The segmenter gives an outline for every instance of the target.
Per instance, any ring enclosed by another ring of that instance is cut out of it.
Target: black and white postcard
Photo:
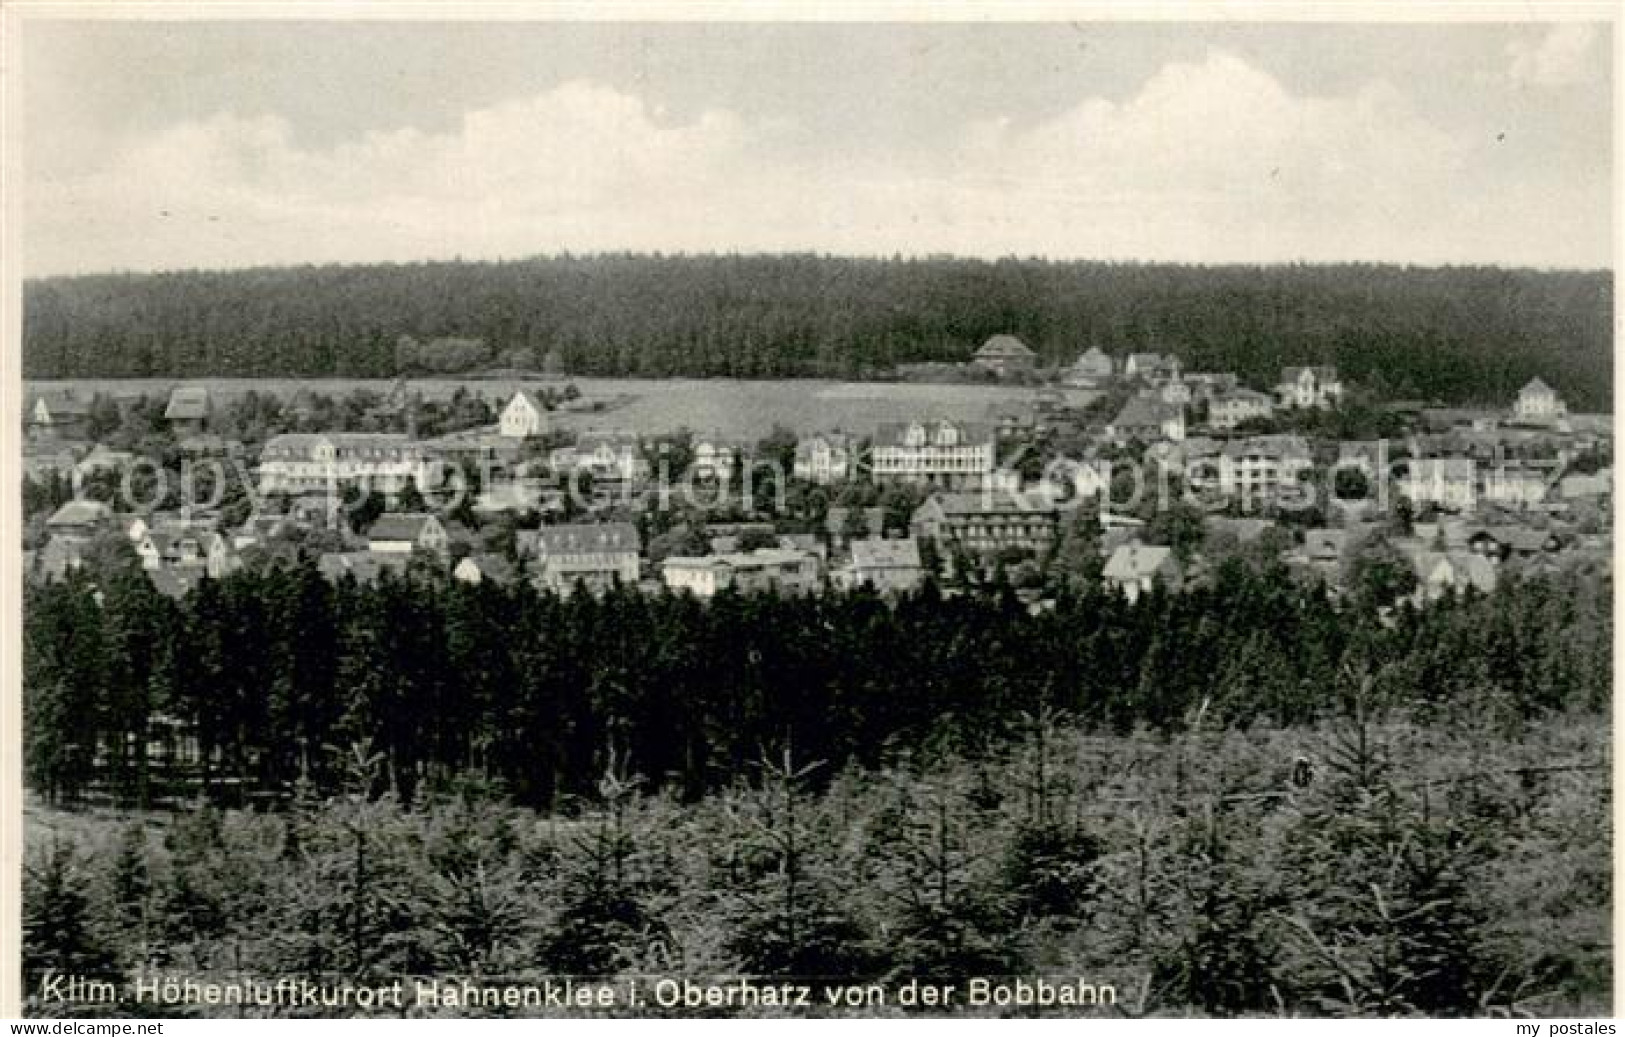
[[[1000,6],[256,6],[6,4],[5,55],[4,642],[0,1013],[42,1020],[308,1018],[1562,1018],[1613,1033],[1613,688],[1615,4],[1429,8]]]

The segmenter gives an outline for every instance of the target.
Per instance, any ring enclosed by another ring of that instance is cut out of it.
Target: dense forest
[[[866,1016],[901,1014],[895,992],[910,980],[955,982],[962,994],[935,1013],[1142,1016],[1608,1016],[1612,967],[1608,714],[1565,711],[1516,724],[1463,700],[1429,726],[1344,687],[1345,706],[1313,727],[1234,729],[1197,716],[1178,734],[1086,735],[1062,714],[1040,709],[1013,715],[1008,740],[976,756],[948,745],[874,769],[840,768],[796,750],[758,755],[748,774],[691,804],[656,791],[622,760],[606,760],[596,810],[572,821],[515,807],[478,780],[405,798],[388,790],[384,754],[359,747],[340,753],[342,794],[323,800],[304,789],[285,811],[199,809],[164,817],[34,811],[25,873],[23,962],[31,994],[47,970],[111,980],[127,997],[122,1005],[30,1003],[29,1015],[355,1015],[356,1008],[132,1005],[130,991],[139,977],[190,976],[320,984],[525,983],[582,975],[643,984],[643,1008],[620,1002],[608,1015],[833,1015],[821,996],[807,1008],[658,1008],[655,982],[882,983],[895,996],[857,1011]],[[967,1007],[967,978],[975,976],[1040,978],[1113,990],[1098,1007]],[[376,1015],[562,1015],[561,1010],[421,1007],[409,993],[402,1007],[373,1008]]]
[[[28,588],[24,612],[25,760],[30,786],[52,801],[74,803],[96,778],[122,804],[148,800],[147,735],[157,714],[191,725],[214,765],[204,784],[217,792],[284,792],[301,779],[330,794],[338,781],[325,747],[367,743],[383,754],[391,787],[404,798],[468,772],[502,784],[518,804],[554,809],[594,793],[606,751],[628,761],[657,785],[691,799],[736,780],[763,751],[790,747],[835,765],[877,766],[898,754],[941,743],[974,752],[996,743],[1023,709],[1062,709],[1092,730],[1179,730],[1196,710],[1223,725],[1310,723],[1336,709],[1350,673],[1370,675],[1374,691],[1423,714],[1470,696],[1479,710],[1518,719],[1569,707],[1604,710],[1610,698],[1609,578],[1594,572],[1505,580],[1495,594],[1391,613],[1368,604],[1333,602],[1325,592],[1232,559],[1209,586],[1127,604],[1114,594],[1064,592],[1053,609],[1031,614],[1009,586],[948,598],[931,586],[894,604],[868,592],[792,597],[724,593],[707,602],[676,594],[550,595],[525,586],[462,585],[430,567],[373,585],[328,584],[309,561],[269,563],[205,583],[178,603],[159,595],[131,556],[60,582]]]
[[[809,256],[602,256],[524,260],[107,275],[35,280],[24,285],[24,372],[30,378],[159,377],[378,377],[446,369],[445,357],[424,357],[425,344],[450,343],[469,367],[539,368],[579,375],[771,378],[799,376],[884,377],[903,363],[963,361],[992,333],[1015,332],[1051,364],[1067,363],[1092,344],[1121,356],[1133,350],[1174,352],[1192,369],[1234,371],[1251,384],[1271,385],[1284,364],[1328,363],[1384,396],[1504,404],[1525,381],[1538,374],[1581,410],[1611,410],[1611,276],[1605,272],[1543,272],[1489,268],[1415,268],[1374,265],[1221,267],[1024,260],[905,259],[873,260]]]

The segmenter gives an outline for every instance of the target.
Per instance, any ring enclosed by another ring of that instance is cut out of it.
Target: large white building
[[[786,593],[801,593],[816,589],[820,579],[819,557],[812,552],[793,549],[771,548],[706,556],[684,556],[668,558],[662,565],[662,578],[666,586],[675,591],[692,593],[698,597],[709,598],[723,590],[731,588],[743,593],[772,589]]]
[[[640,541],[636,528],[627,522],[544,526],[533,532],[523,531],[519,538],[519,554],[534,560],[530,564],[533,580],[539,588],[567,596],[579,583],[595,593],[617,584],[636,585],[640,575]]]
[[[272,437],[262,448],[258,473],[261,492],[295,494],[326,491],[360,483],[373,490],[386,493],[398,492],[413,482],[421,489],[430,488],[433,466],[421,444],[399,433],[290,433]]]
[[[1464,511],[1472,508],[1476,497],[1476,466],[1470,458],[1423,458],[1406,461],[1406,472],[1397,482],[1398,494],[1415,506],[1435,506],[1448,511]]]
[[[827,485],[845,481],[850,477],[856,463],[856,448],[851,436],[840,432],[815,434],[798,440],[793,463],[793,476],[798,479],[823,485]]]
[[[1247,498],[1254,500],[1267,499],[1299,487],[1301,473],[1312,466],[1312,454],[1305,439],[1292,435],[1254,436],[1227,443],[1218,455],[1217,477],[1220,492],[1226,496]]]
[[[980,485],[986,475],[994,470],[996,461],[996,440],[991,427],[981,424],[958,423],[950,421],[924,422],[882,424],[877,431],[871,453],[871,468],[875,479],[960,486]]]
[[[1302,408],[1326,408],[1334,406],[1341,400],[1344,388],[1335,367],[1326,366],[1288,367],[1283,369],[1280,383],[1274,388],[1282,406]]]

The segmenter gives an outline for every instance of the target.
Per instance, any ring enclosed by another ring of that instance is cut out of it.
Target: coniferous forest
[[[965,360],[990,334],[1016,333],[1049,364],[1066,364],[1091,345],[1121,356],[1134,351],[1175,352],[1190,370],[1233,371],[1247,384],[1272,384],[1284,364],[1329,364],[1382,397],[1501,405],[1537,374],[1560,389],[1574,410],[1611,410],[1611,274],[1484,268],[1415,268],[1364,264],[1255,267],[933,258],[876,260],[811,256],[716,256],[602,255],[499,262],[457,262],[84,276],[31,281],[24,286],[24,374],[30,378],[186,377],[375,377],[508,367],[602,376],[779,378],[790,377],[885,378],[900,364]],[[425,356],[424,341],[450,343],[451,357]]]
[[[212,764],[183,814],[40,811],[31,825],[24,967],[120,976],[172,972],[383,979],[392,976],[781,975],[899,982],[906,977],[1075,976],[1114,987],[1116,1014],[1582,1014],[1608,1010],[1610,578],[1582,571],[1504,582],[1494,593],[1388,612],[1240,565],[1226,566],[1210,587],[1125,602],[1086,592],[1033,615],[1009,593],[944,598],[932,587],[892,603],[864,592],[811,597],[540,594],[526,587],[463,586],[429,572],[332,587],[308,564],[248,568],[172,603],[127,562],[27,590],[24,658],[29,782],[45,802],[144,805],[166,792],[147,754],[150,717],[192,722]]]

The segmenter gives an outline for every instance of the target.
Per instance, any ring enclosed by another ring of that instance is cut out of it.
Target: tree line
[[[381,1007],[142,1005],[127,1000],[134,978],[167,976],[369,984],[429,976],[438,984],[537,982],[559,976],[709,981],[741,975],[802,984],[954,982],[960,997],[926,1012],[1021,1015],[1594,1016],[1607,1011],[1611,987],[1608,737],[1605,713],[1563,713],[1509,725],[1491,697],[1467,696],[1427,724],[1357,679],[1339,683],[1339,706],[1314,728],[1227,728],[1204,720],[1174,735],[1091,736],[1055,710],[1022,711],[995,750],[972,757],[954,748],[877,769],[841,768],[793,749],[758,755],[749,773],[690,804],[658,793],[620,758],[605,762],[599,811],[569,822],[513,806],[480,781],[404,798],[388,787],[385,755],[362,744],[338,753],[341,794],[322,800],[307,787],[278,813],[201,808],[167,817],[32,816],[24,885],[23,967],[30,996],[48,971],[111,980],[123,986],[123,1006],[30,1001],[29,1015],[528,1015],[545,1009]],[[966,979],[1017,976],[1112,990],[1096,1007],[967,1007]],[[819,994],[806,1009],[621,1006],[607,1014],[837,1014]],[[895,998],[861,1015],[902,1015]]]
[[[1603,709],[1610,697],[1609,577],[1594,572],[1505,579],[1493,594],[1396,611],[1358,596],[1345,602],[1232,556],[1206,584],[1178,595],[1156,591],[1131,606],[1112,594],[1063,586],[1053,608],[1032,612],[1000,575],[974,592],[945,596],[932,585],[894,602],[864,591],[791,597],[725,592],[710,600],[629,590],[561,597],[522,584],[465,586],[430,566],[368,585],[326,582],[309,560],[269,562],[202,585],[178,602],[159,595],[128,551],[97,559],[64,581],[27,588],[24,615],[25,760],[30,786],[48,799],[69,804],[96,788],[131,806],[153,798],[149,738],[159,715],[194,731],[207,761],[198,779],[207,795],[282,794],[302,780],[327,793],[338,786],[327,747],[367,742],[383,754],[390,787],[404,797],[471,773],[501,784],[517,803],[554,810],[595,799],[606,752],[628,762],[656,785],[691,799],[736,780],[763,752],[787,746],[827,762],[868,766],[949,746],[972,754],[996,743],[1023,710],[1059,708],[1093,731],[1180,730],[1196,713],[1225,723],[1310,724],[1330,709],[1348,672],[1372,674],[1380,692],[1426,711],[1471,693],[1520,718],[1568,707]]]
[[[402,341],[476,343],[480,347],[436,352],[427,370],[465,361],[599,376],[694,377],[884,377],[900,364],[963,361],[992,333],[1018,334],[1049,364],[1067,363],[1085,349],[1175,352],[1189,369],[1234,371],[1250,384],[1271,385],[1285,364],[1329,364],[1383,396],[1504,405],[1524,382],[1537,375],[1558,388],[1576,410],[1611,408],[1611,274],[1458,267],[1429,269],[1366,264],[1208,267],[1165,264],[784,256],[569,255],[507,262],[454,262],[102,275],[28,281],[24,290],[24,373],[29,378],[168,377],[385,377],[416,371],[421,348],[402,349]]]

